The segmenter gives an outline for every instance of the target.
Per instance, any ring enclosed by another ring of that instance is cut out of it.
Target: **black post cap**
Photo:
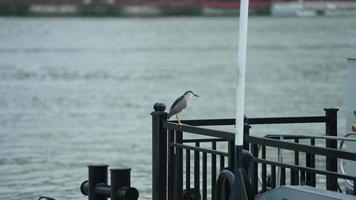
[[[166,107],[163,103],[155,103],[153,107],[155,111],[163,111],[161,112],[165,111]]]

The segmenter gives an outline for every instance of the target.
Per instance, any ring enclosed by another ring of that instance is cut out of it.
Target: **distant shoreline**
[[[202,6],[128,6],[106,5],[0,5],[0,16],[69,16],[76,17],[74,16],[119,17],[147,17],[170,16],[177,16],[181,15],[188,16],[225,16],[238,15],[238,10],[230,9],[216,9],[206,8]],[[269,14],[269,9],[265,9],[254,13],[258,14]]]
[[[77,17],[75,16],[81,17],[85,16],[92,17],[149,17],[172,16],[238,16],[239,11],[235,9],[218,9],[201,6],[149,6],[129,6],[107,5],[94,5],[90,4],[86,5],[37,5],[5,4],[0,6],[0,16],[31,16],[48,17],[52,16],[57,17]],[[257,9],[250,9],[250,15],[277,16],[335,16],[356,15],[356,2],[351,2],[347,4],[343,3],[306,3],[302,4],[293,2],[295,3],[274,3],[271,8]]]

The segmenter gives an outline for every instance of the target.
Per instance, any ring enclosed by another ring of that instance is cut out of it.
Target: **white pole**
[[[244,108],[245,86],[245,80],[246,62],[247,40],[248,16],[249,0],[240,0],[240,13],[239,24],[238,57],[238,67],[237,80],[236,103],[236,111],[235,146],[243,146],[243,139],[244,117]]]
[[[242,177],[241,179],[242,161],[243,138],[244,134],[243,132],[244,126],[244,108],[245,86],[245,80],[246,62],[247,40],[248,14],[249,0],[240,0],[240,12],[239,25],[238,58],[238,64],[236,94],[236,113],[235,136],[235,179],[234,181],[236,190],[235,195],[236,200],[246,199],[246,192],[244,192],[244,183]]]

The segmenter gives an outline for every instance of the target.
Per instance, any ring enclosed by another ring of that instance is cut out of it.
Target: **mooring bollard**
[[[139,194],[136,188],[134,188],[130,187],[130,173],[131,169],[126,168],[128,169],[111,169],[111,191],[112,195],[111,199],[114,200],[126,200],[137,199]]]
[[[89,180],[83,182],[80,187],[82,194],[87,195],[89,200],[105,200],[110,197],[113,200],[137,200],[139,195],[138,189],[130,187],[130,169],[111,169],[111,186],[107,184],[107,173],[108,165],[90,165],[89,168]]]

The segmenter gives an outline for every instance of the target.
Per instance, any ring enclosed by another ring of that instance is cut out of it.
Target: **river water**
[[[182,118],[225,118],[234,116],[235,86],[237,59],[237,45],[238,19],[230,17],[209,18],[199,17],[171,17],[167,18],[0,18],[0,199],[12,200],[23,199],[36,199],[43,194],[60,199],[86,199],[79,191],[79,184],[87,178],[87,164],[107,163],[114,167],[132,167],[132,185],[140,190],[140,199],[151,199],[151,115],[154,102],[163,102],[168,106],[180,95],[187,90],[194,90],[200,97],[182,114]],[[249,27],[246,96],[246,114],[251,117],[324,115],[323,107],[340,107],[339,129],[341,133],[345,130],[343,87],[347,57],[356,56],[356,17],[323,17],[299,18],[251,17]],[[261,135],[268,133],[306,133],[323,134],[323,126],[300,126],[289,126],[257,127],[254,134]]]

